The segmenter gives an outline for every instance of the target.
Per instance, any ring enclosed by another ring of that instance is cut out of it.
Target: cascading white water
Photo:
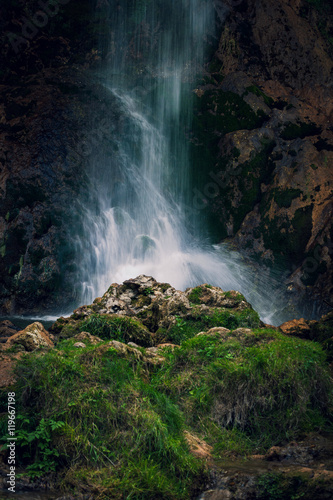
[[[84,206],[85,234],[85,250],[81,258],[82,284],[81,302],[88,303],[105,292],[110,284],[144,274],[153,276],[159,281],[167,282],[179,289],[206,283],[219,286],[225,290],[236,289],[244,293],[265,320],[269,320],[274,310],[272,306],[272,282],[263,284],[236,256],[223,248],[204,245],[199,242],[200,235],[189,231],[184,207],[190,190],[189,173],[188,146],[180,127],[190,119],[190,110],[183,101],[192,93],[196,74],[202,74],[205,35],[214,25],[213,2],[206,0],[121,1],[110,27],[113,43],[113,53],[107,73],[107,89],[113,94],[126,121],[126,132],[117,134],[118,150],[117,162],[121,165],[121,179],[113,178],[112,159],[102,166],[103,176],[95,178],[96,195],[99,205],[97,210]],[[144,72],[144,88],[139,79],[124,75]],[[134,61],[138,61],[138,68],[133,68]]]

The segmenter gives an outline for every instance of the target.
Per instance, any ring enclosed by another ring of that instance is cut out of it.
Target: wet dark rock
[[[270,268],[286,270],[279,280],[284,283],[290,307],[298,308],[307,319],[315,319],[330,310],[328,303],[332,303],[332,206],[331,185],[333,181],[331,168],[333,139],[331,127],[333,107],[333,95],[331,85],[333,64],[332,47],[325,33],[317,31],[319,25],[325,25],[328,33],[332,33],[333,21],[331,2],[316,3],[280,0],[272,6],[269,0],[259,1],[235,2],[225,1],[224,22],[219,46],[212,63],[209,84],[205,83],[196,89],[195,105],[198,128],[194,125],[192,141],[192,160],[200,177],[199,193],[196,202],[209,221],[212,237],[218,241],[227,238],[246,255]],[[199,165],[203,157],[205,166]]]
[[[314,444],[310,445],[299,444],[295,442],[290,442],[287,446],[281,447],[276,446],[271,448],[265,455],[265,460],[269,461],[290,462],[294,464],[303,464],[303,465],[311,463],[315,458],[319,456],[321,450]]]
[[[323,500],[329,499],[333,491],[332,454],[332,439],[318,434],[312,434],[302,441],[289,443],[283,446],[272,447],[265,455],[256,455],[247,460],[222,460],[220,465],[212,467],[211,474],[212,486],[200,496],[198,500],[221,500],[225,498],[251,500],[257,498],[270,498],[270,493],[264,488],[273,486],[280,491],[281,498],[289,498],[297,494],[309,500],[314,497]]]
[[[78,278],[78,268],[74,241],[82,229],[82,205],[95,196],[91,186],[88,173],[92,152],[99,141],[105,141],[115,123],[111,107],[112,99],[102,87],[92,83],[82,70],[65,67],[56,71],[48,69],[32,78],[23,79],[17,86],[1,85],[0,92],[8,96],[7,103],[25,102],[30,110],[22,109],[18,116],[8,118],[9,127],[20,125],[23,129],[0,130],[2,141],[0,159],[3,165],[0,186],[0,310],[6,315],[25,312],[54,310],[70,306],[77,300],[74,285]],[[78,90],[74,95],[64,92],[66,86],[76,86]],[[101,114],[107,117],[101,125]],[[110,113],[103,112],[107,105]],[[96,115],[92,116],[91,109],[95,109]]]

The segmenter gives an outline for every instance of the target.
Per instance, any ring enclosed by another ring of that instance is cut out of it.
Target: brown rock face
[[[187,443],[190,448],[190,452],[196,457],[202,459],[208,460],[212,460],[212,447],[209,445],[203,440],[187,431],[185,431],[185,438]]]
[[[4,346],[5,350],[10,348],[14,345],[22,346],[23,349],[27,351],[33,351],[39,348],[50,348],[55,347],[48,332],[44,328],[42,324],[38,322],[36,322],[26,327],[24,330],[23,330],[15,334],[9,338]]]
[[[14,370],[16,363],[24,354],[23,352],[14,353],[10,354],[6,354],[0,351],[0,388],[8,387],[14,384],[16,380],[14,374]]]
[[[280,326],[281,331],[286,334],[291,335],[295,335],[304,338],[309,338],[310,333],[311,329],[308,323],[303,318],[299,320],[294,320],[286,322],[281,325]]]
[[[0,323],[0,342],[4,343],[5,341],[6,343],[7,338],[10,337],[15,334],[18,330],[9,320],[5,320],[1,322]]]
[[[197,119],[204,122],[211,146],[209,153],[204,145],[206,138],[201,129],[194,132],[193,147],[193,162],[197,156],[214,157],[206,163],[206,176],[200,186],[203,211],[211,217],[213,232],[217,240],[229,238],[238,249],[270,266],[284,267],[287,271],[282,278],[291,303],[300,304],[305,317],[311,318],[328,311],[328,303],[333,303],[332,226],[333,144],[332,117],[333,105],[332,73],[333,69],[333,48],[330,39],[333,32],[333,11],[331,2],[321,1],[314,5],[304,0],[287,1],[253,0],[235,2],[231,0],[224,3],[229,9],[223,24],[219,47],[215,55],[210,82],[198,87],[195,98]],[[208,187],[214,180],[215,194],[210,196]]]
[[[332,77],[332,71],[333,65],[332,60],[327,53],[327,45],[323,39],[318,36],[318,30],[305,18],[301,16],[301,7],[304,2],[298,1],[279,0],[274,2],[270,0],[258,0],[248,3],[253,5],[254,15],[252,26],[253,32],[253,40],[260,48],[263,63],[271,80],[277,81],[294,89],[299,89],[316,84],[325,85],[330,84]]]

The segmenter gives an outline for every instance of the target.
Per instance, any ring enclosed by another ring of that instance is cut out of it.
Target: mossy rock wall
[[[191,160],[194,167],[192,199],[193,209],[202,222],[201,226],[215,243],[226,239],[249,256],[274,268],[284,267],[291,299],[304,305],[304,314],[311,309],[316,317],[328,310],[327,302],[333,302],[332,246],[331,242],[332,224],[330,217],[332,190],[333,135],[330,125],[333,106],[333,94],[329,83],[333,66],[332,53],[333,25],[332,10],[327,2],[303,1],[292,5],[280,0],[273,6],[266,0],[259,5],[256,1],[243,2],[232,8],[223,19],[219,46],[209,66],[207,75],[194,90],[194,118],[190,136]],[[314,299],[314,309],[310,303]]]

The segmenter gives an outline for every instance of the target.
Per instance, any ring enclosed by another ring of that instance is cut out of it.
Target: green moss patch
[[[145,371],[139,362],[134,368],[132,360],[121,359],[113,348],[88,348],[83,352],[72,347],[72,340],[62,342],[59,347],[62,351],[54,350],[42,356],[35,354],[20,363],[17,370],[19,381],[16,389],[18,417],[17,434],[17,462],[26,468],[33,477],[52,471],[62,471],[62,483],[64,487],[80,486],[87,482],[101,499],[124,498],[134,494],[137,499],[155,498],[168,499],[187,499],[196,488],[197,482],[204,473],[202,464],[191,456],[184,435],[184,418],[180,410],[167,395],[156,390],[146,379]],[[31,398],[23,396],[29,393]]]
[[[317,135],[321,133],[322,129],[318,127],[313,123],[309,123],[301,122],[296,123],[288,122],[281,133],[281,138],[285,140],[293,140],[298,138],[302,139],[309,136]]]
[[[309,205],[295,211],[292,221],[290,222],[286,215],[281,215],[271,220],[265,215],[260,226],[260,231],[263,236],[265,247],[271,249],[277,255],[281,255],[293,262],[299,263],[304,259],[306,246],[311,236],[312,230],[312,215],[313,205]]]
[[[88,332],[101,338],[106,340],[111,339],[119,340],[121,342],[136,342],[144,347],[149,347],[153,345],[151,333],[144,327],[140,321],[128,317],[113,315],[108,315],[92,314],[89,318],[81,323],[80,327],[80,331]]]
[[[201,297],[203,293],[203,289],[201,287],[197,287],[192,290],[193,291],[189,294],[188,298],[191,303],[195,304],[199,304],[201,303],[200,298]]]
[[[229,91],[225,92],[217,90],[206,90],[201,97],[196,97],[194,104],[195,108],[194,115],[194,128],[196,132],[206,133],[213,132],[217,132],[221,135],[238,130],[246,129],[251,130],[260,127],[267,117],[263,111],[254,112],[250,106],[244,101],[242,97],[235,93]]]
[[[154,384],[177,400],[186,417],[188,423],[199,432],[208,420],[215,422],[215,431],[209,436],[220,451],[231,445],[235,440],[235,435],[229,434],[231,431],[241,436],[242,447],[250,446],[265,447],[288,437],[291,433],[295,436],[303,432],[325,427],[329,411],[330,391],[330,378],[325,366],[325,355],[319,345],[296,338],[288,338],[272,330],[267,329],[234,335],[230,334],[230,339],[216,335],[201,335],[188,340],[170,357],[170,361],[155,375]]]
[[[153,346],[152,336],[146,327],[138,320],[134,318],[114,314],[110,315],[93,313],[85,319],[76,321],[72,319],[60,318],[52,327],[52,333],[59,335],[61,339],[72,337],[80,332],[87,332],[104,340],[117,340],[123,342],[134,342],[145,347]]]
[[[257,96],[260,97],[262,97],[264,101],[267,106],[272,107],[274,103],[274,99],[270,97],[269,97],[256,86],[254,85],[253,85],[246,88],[246,92],[245,95],[249,94],[247,93],[252,93]]]
[[[314,498],[322,499],[327,498],[327,488],[325,484],[325,480],[318,478],[312,479],[307,472],[295,474],[289,473],[285,474],[272,472],[259,476],[256,481],[256,485],[258,493],[257,500],[264,500],[268,499],[277,500],[293,500],[298,499],[311,500]]]
[[[296,439],[304,432],[330,429],[331,383],[324,352],[319,344],[293,337],[288,337],[272,329],[237,330],[194,337],[192,328],[192,337],[184,341],[179,349],[163,351],[164,362],[148,369],[140,356],[124,356],[106,342],[80,349],[74,347],[75,339],[62,340],[56,348],[45,352],[36,352],[24,357],[17,365],[15,386],[17,418],[17,465],[24,468],[33,478],[52,473],[65,491],[84,489],[102,500],[127,498],[172,500],[194,498],[207,482],[205,464],[191,455],[184,431],[201,437],[213,446],[216,457],[230,453],[247,454],[266,449],[286,439]],[[232,320],[221,311],[217,311],[215,319],[210,318],[209,326]],[[0,423],[4,435],[8,424],[7,414],[3,413]],[[7,399],[0,394],[1,404],[5,407]],[[209,320],[203,316],[201,327]],[[94,332],[102,332],[99,324]],[[200,320],[194,316],[193,325]],[[261,489],[270,488],[270,482]],[[250,311],[243,311],[244,318]]]
[[[273,189],[270,191],[270,195],[268,203],[273,199],[277,204],[280,208],[289,208],[291,205],[293,200],[299,197],[302,193],[302,191],[298,189],[288,189],[284,190],[280,188],[276,188],[278,189]]]
[[[165,340],[179,344],[194,336],[198,333],[214,327],[222,327],[230,329],[234,329],[240,327],[254,328],[260,326],[260,319],[258,314],[252,309],[245,309],[241,311],[225,309],[225,308],[211,308],[204,314],[197,312],[194,308],[191,314],[186,318],[176,317],[176,324],[169,327],[169,329],[159,329],[156,333],[156,335],[161,337]]]

